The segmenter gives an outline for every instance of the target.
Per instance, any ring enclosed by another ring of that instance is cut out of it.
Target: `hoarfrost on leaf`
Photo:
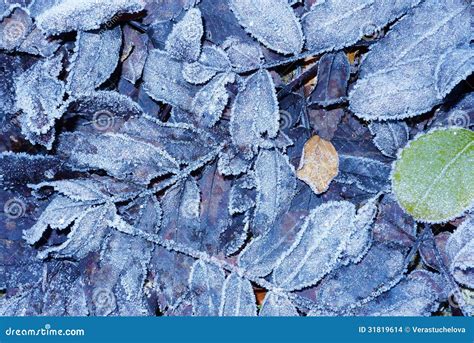
[[[268,292],[266,295],[260,311],[259,316],[281,316],[285,317],[294,316],[299,316],[298,312],[295,306],[291,302],[286,295],[282,294],[278,294],[273,292]]]
[[[223,285],[221,304],[220,311],[220,316],[257,316],[257,311],[256,300],[251,283],[247,280],[232,272],[226,279]]]
[[[196,8],[189,9],[182,19],[178,23],[173,26],[173,30],[168,37],[165,46],[166,51],[175,59],[187,62],[195,62],[199,57],[201,53],[201,41],[204,31],[200,10]]]
[[[86,31],[100,28],[101,24],[105,23],[112,19],[116,14],[132,13],[136,13],[144,9],[145,3],[143,0],[116,0],[112,1],[106,0],[63,0],[53,6],[48,10],[38,15],[36,19],[39,27],[49,35],[55,35],[66,32],[77,31]]]
[[[303,30],[306,38],[306,47],[310,50],[320,53],[335,50],[339,50],[343,48],[354,44],[365,36],[370,37],[376,35],[378,31],[382,29],[391,22],[402,16],[413,7],[419,4],[421,0],[403,0],[387,3],[382,1],[366,0],[351,0],[347,1],[333,0],[317,1],[311,9],[302,19]]]
[[[385,120],[412,117],[427,112],[442,101],[444,97],[457,84],[473,71],[474,65],[471,60],[466,61],[462,53],[457,53],[454,49],[469,49],[468,56],[473,54],[469,46],[470,38],[470,3],[462,0],[444,0],[434,2],[425,1],[397,23],[390,31],[384,39],[373,45],[363,61],[360,70],[360,77],[350,94],[350,108],[357,116],[367,120]],[[451,51],[451,58],[445,62],[444,52]],[[442,90],[438,89],[439,82],[444,83]],[[449,75],[449,80],[445,80],[444,74]]]
[[[194,263],[191,271],[189,283],[190,285],[190,291],[192,294],[193,314],[199,316],[217,316],[219,313],[222,289],[225,279],[225,272],[220,268],[199,260]]]
[[[395,158],[398,150],[402,148],[407,144],[409,137],[409,131],[408,127],[406,123],[402,121],[387,121],[383,122],[373,122],[369,124],[370,131],[374,136],[373,140],[378,149],[386,156],[390,157]]]
[[[287,1],[283,0],[262,0],[258,1],[246,0],[229,0],[230,7],[241,25],[253,36],[270,49],[283,54],[298,54],[303,48],[304,39],[300,23],[298,19]]]
[[[120,50],[122,42],[122,31],[119,26],[112,30],[106,30],[98,32],[79,32],[77,36],[75,51],[68,69],[69,73],[67,80],[67,90],[71,95],[75,96],[92,92],[109,78],[114,71],[118,63]]]

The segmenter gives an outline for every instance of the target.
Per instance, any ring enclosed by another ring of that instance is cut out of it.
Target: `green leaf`
[[[392,189],[402,207],[418,221],[433,223],[446,222],[460,215],[474,204],[474,169],[471,164],[474,159],[474,132],[460,128],[451,128],[444,130],[437,130],[420,136],[414,140],[399,154],[399,158],[395,163],[392,175]]]

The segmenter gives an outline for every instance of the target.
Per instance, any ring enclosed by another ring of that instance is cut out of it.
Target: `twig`
[[[262,68],[267,69],[271,69],[289,64],[293,63],[306,58],[311,57],[318,55],[322,53],[320,50],[311,50],[288,58],[283,60],[266,63],[258,67],[251,68],[243,70],[239,70],[239,73],[245,74],[246,73],[252,72]]]

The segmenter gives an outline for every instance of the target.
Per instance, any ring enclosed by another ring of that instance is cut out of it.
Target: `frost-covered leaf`
[[[36,316],[40,315],[47,316],[85,316],[89,315],[86,296],[84,289],[84,285],[78,265],[69,261],[53,261],[44,265],[42,278],[36,283],[17,290],[14,294],[10,294],[0,299],[0,315],[5,316]]]
[[[455,51],[468,49],[472,55],[472,50],[469,46],[470,38],[470,4],[462,0],[444,0],[434,2],[426,1],[397,23],[384,39],[372,46],[362,63],[360,71],[360,77],[350,95],[351,110],[358,116],[367,120],[378,119],[397,119],[410,117],[427,112],[437,105],[452,88],[472,72],[474,65],[471,60],[466,61],[466,56]],[[443,55],[446,51],[450,51],[451,58],[446,63]],[[448,81],[443,75],[449,75]],[[438,90],[438,83],[443,90]]]
[[[220,173],[227,176],[234,175],[239,175],[246,172],[250,168],[252,160],[249,161],[243,153],[237,150],[237,148],[231,145],[219,152],[218,168]]]
[[[369,128],[371,132],[374,136],[373,142],[381,152],[386,156],[395,158],[398,150],[402,148],[407,144],[409,137],[409,131],[408,127],[406,123],[402,121],[388,121],[384,122],[373,122],[369,124]]]
[[[472,253],[474,248],[474,217],[470,214],[454,232],[447,241],[446,246],[446,253],[451,262],[450,265],[450,269],[456,281],[472,289],[474,285],[474,262]]]
[[[439,305],[439,295],[433,285],[433,283],[441,284],[444,282],[440,275],[421,270],[417,270],[410,274],[397,285],[389,291],[383,294],[355,311],[355,315],[364,316],[429,316],[432,312],[436,311]]]
[[[379,161],[367,158],[339,154],[339,173],[335,180],[336,181],[345,184],[354,185],[358,188],[366,192],[375,194],[381,191],[387,190],[389,187],[390,166]]]
[[[190,285],[190,291],[192,294],[193,314],[197,316],[217,316],[219,313],[222,289],[225,279],[225,274],[222,269],[213,265],[205,263],[200,260],[195,262],[191,271],[189,283]]]
[[[61,154],[68,157],[69,163],[79,170],[90,170],[101,169],[105,170],[111,175],[120,179],[128,179],[140,184],[148,184],[153,178],[171,173],[179,173],[180,165],[198,161],[211,151],[215,145],[213,139],[204,132],[196,130],[190,126],[182,124],[170,124],[162,123],[149,117],[145,117],[130,119],[117,133],[106,133],[99,135],[92,133],[83,133],[79,132],[62,134],[59,149]]]
[[[150,51],[145,67],[143,76],[145,83],[145,90],[154,100],[161,101],[188,111],[192,111],[192,105],[193,99],[197,91],[196,87],[190,84],[183,78],[182,71],[183,66],[182,62],[173,60],[169,54],[156,48],[155,50]]]
[[[74,96],[91,92],[93,91],[108,79],[115,69],[119,60],[119,55],[122,42],[122,31],[119,26],[112,30],[106,30],[98,32],[78,32],[74,54],[71,59],[71,63],[68,68],[69,74],[67,80],[67,89],[68,93]]]
[[[230,192],[229,208],[229,213],[232,215],[239,213],[244,213],[255,206],[255,199],[256,195],[255,188],[256,187],[254,179],[248,175],[243,175],[235,180],[232,185]]]
[[[460,128],[453,128],[446,130],[436,130],[421,136],[410,142],[406,148],[402,150],[397,161],[394,166],[392,177],[392,188],[401,206],[417,220],[427,222],[443,222],[455,218],[472,206],[474,197],[474,190],[472,186],[474,182],[474,170],[471,165],[474,154],[474,135],[472,131]]]
[[[263,136],[271,138],[276,138],[279,128],[280,115],[273,81],[269,72],[265,70],[260,70],[246,79],[245,84],[237,96],[232,108],[230,128],[233,143],[243,152],[247,154],[252,154],[256,147],[262,144]]]
[[[349,243],[346,248],[343,258],[343,262],[344,264],[360,262],[372,245],[372,229],[374,225],[374,221],[377,214],[378,196],[376,196],[358,209],[354,221],[354,228],[349,239]]]
[[[285,213],[281,219],[266,232],[262,235],[252,240],[241,253],[238,260],[239,266],[246,270],[247,273],[260,277],[268,275],[278,263],[278,259],[291,247],[295,240],[304,220],[306,212],[297,211]]]
[[[338,172],[339,161],[337,152],[332,144],[328,141],[321,139],[319,136],[315,135],[305,143],[299,166],[296,174],[299,179],[307,183],[316,194],[324,193],[329,187],[329,185],[333,179],[337,176]]]
[[[122,69],[122,77],[134,84],[141,78],[148,53],[148,36],[140,33],[129,26],[125,26],[123,30],[124,38],[124,45],[121,59],[126,58],[123,62]]]
[[[296,184],[296,180],[293,167],[289,163],[288,158],[277,150],[262,150],[256,160],[255,165],[255,177],[257,192],[256,205],[252,229],[256,233],[263,233],[269,229],[280,215],[286,212],[289,204],[294,195]]]
[[[282,294],[278,294],[273,292],[268,292],[266,295],[260,311],[259,316],[282,316],[286,317],[293,316],[299,316],[296,308],[291,302],[286,295]]]
[[[116,14],[131,13],[135,13],[140,11],[144,8],[145,4],[143,0],[116,0],[112,1],[104,0],[63,0],[37,16],[36,20],[40,28],[49,35],[56,35],[64,32],[77,31],[86,31],[100,28],[101,24],[105,23],[112,19]]]
[[[176,160],[160,148],[153,145],[130,136],[118,133],[107,133],[98,136],[93,134],[89,134],[77,132],[72,134],[62,134],[60,142],[59,149],[68,159],[70,165],[79,170],[88,170],[101,169],[105,170],[112,176],[122,179],[129,179],[138,183],[147,184],[153,178],[170,173],[175,173],[179,171],[179,166]]]
[[[0,119],[8,114],[16,112],[15,103],[15,88],[16,78],[24,72],[26,66],[24,64],[24,59],[18,56],[12,56],[5,54],[0,54],[0,73],[2,76],[2,81],[0,84]]]
[[[310,10],[302,19],[303,30],[306,38],[306,47],[317,52],[322,52],[341,49],[354,44],[365,36],[370,36],[374,34],[391,22],[402,16],[411,8],[420,3],[420,0],[402,0],[391,3],[387,3],[382,1],[366,0],[352,0],[346,1],[332,0],[316,1]]]
[[[229,0],[230,7],[243,27],[253,36],[266,46],[273,50],[283,54],[297,54],[302,50],[304,39],[300,23],[287,1],[283,0],[262,0],[258,1],[244,0]]]
[[[347,88],[350,75],[350,64],[346,54],[342,52],[331,54],[326,54],[321,57],[318,64],[318,71],[317,82],[308,99],[309,104],[317,104],[323,106],[330,106],[345,100],[347,96]]]
[[[375,245],[369,251],[362,261],[356,264],[352,264],[340,268],[334,273],[327,276],[316,289],[315,293],[315,297],[318,303],[323,306],[327,306],[336,311],[343,311],[347,310],[349,306],[354,305],[364,299],[374,297],[389,289],[402,278],[402,272],[404,268],[404,256],[399,250],[383,245]]]
[[[198,61],[184,64],[183,72],[183,76],[188,82],[199,85],[207,82],[219,72],[227,72],[230,68],[230,61],[225,51],[215,46],[204,46]]]
[[[237,38],[231,37],[224,42],[223,46],[232,66],[236,72],[248,70],[259,69],[262,63],[263,58],[263,54],[261,49],[258,43],[250,42],[244,42]]]
[[[29,138],[31,136],[39,136],[48,133],[54,125],[56,119],[60,118],[62,114],[60,107],[63,101],[63,96],[65,91],[64,84],[58,77],[62,69],[61,55],[54,58],[44,60],[38,62],[32,67],[19,76],[16,81],[16,106],[24,112],[20,120],[23,134]]]
[[[354,224],[355,208],[350,202],[327,202],[311,212],[306,219],[293,245],[280,257],[276,268],[273,273],[273,279],[276,285],[287,290],[298,290],[315,284],[336,267],[344,253],[351,233],[354,229]]]
[[[220,316],[257,316],[257,311],[256,300],[251,283],[248,280],[241,277],[234,273],[231,273],[226,279],[223,285],[221,304],[219,312]]]
[[[235,75],[232,73],[223,73],[218,75],[206,85],[199,90],[196,94],[192,104],[193,110],[199,117],[199,121],[205,125],[210,127],[214,126],[221,116],[229,100],[229,95],[226,87],[229,83],[233,83],[235,79]]]
[[[441,127],[454,126],[467,128],[474,129],[474,92],[470,92],[462,97],[457,103],[453,104],[447,104],[447,106],[443,106],[440,111],[437,111],[435,116],[433,120],[430,124],[431,127]]]
[[[201,51],[201,41],[204,31],[200,10],[196,8],[189,9],[182,19],[173,26],[173,30],[168,37],[165,46],[166,51],[174,58],[182,61],[193,62],[199,58]]]
[[[440,58],[435,72],[436,82],[436,89],[438,98],[443,98],[450,93],[453,88],[457,85],[459,81],[467,78],[474,70],[474,52],[471,45],[467,45],[465,46],[452,48],[444,53]]]

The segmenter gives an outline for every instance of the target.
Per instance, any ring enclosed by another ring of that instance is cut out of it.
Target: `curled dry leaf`
[[[339,164],[338,154],[335,148],[330,142],[320,138],[319,136],[315,135],[308,140],[304,146],[300,164],[296,174],[298,178],[308,184],[316,194],[321,194],[327,190],[332,180],[337,176]]]

